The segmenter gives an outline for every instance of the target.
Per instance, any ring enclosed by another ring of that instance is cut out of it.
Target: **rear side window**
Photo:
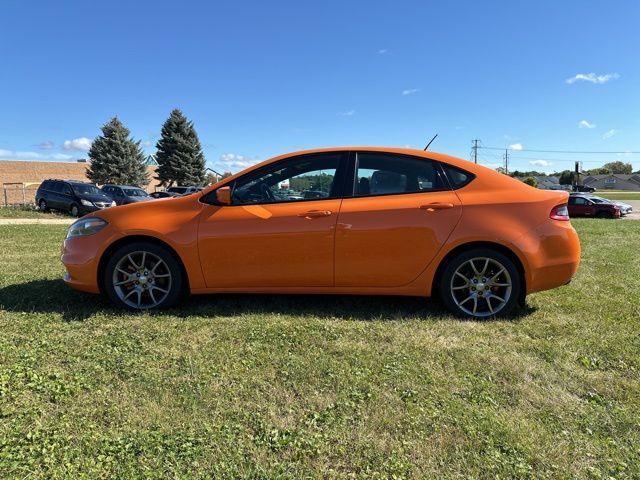
[[[357,165],[354,189],[355,196],[379,195],[426,192],[442,190],[447,188],[436,163],[430,160],[415,158],[407,156],[372,152],[359,152],[357,156]]]
[[[50,190],[52,186],[52,182],[48,180],[42,183],[40,188],[47,190]]]
[[[475,177],[470,173],[458,168],[445,163],[441,163],[443,169],[453,189],[457,189],[462,187],[468,184]]]

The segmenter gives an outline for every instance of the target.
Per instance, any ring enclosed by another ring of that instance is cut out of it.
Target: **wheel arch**
[[[147,235],[130,235],[118,239],[109,245],[103,252],[100,258],[97,271],[97,282],[100,292],[104,293],[104,270],[111,255],[120,248],[129,244],[139,242],[147,242],[164,248],[174,257],[181,269],[185,281],[182,293],[188,293],[190,290],[189,276],[183,261],[175,249],[168,243],[155,237]]]
[[[431,290],[433,295],[437,295],[439,284],[443,273],[449,261],[457,255],[467,250],[474,248],[486,248],[494,250],[504,255],[508,258],[513,261],[518,271],[522,287],[518,301],[522,305],[524,305],[527,289],[527,284],[525,267],[521,259],[513,250],[506,246],[495,242],[487,241],[472,241],[457,246],[450,250],[440,262],[433,279]]]

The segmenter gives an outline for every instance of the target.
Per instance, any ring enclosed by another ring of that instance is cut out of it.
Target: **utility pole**
[[[473,148],[472,146],[473,153],[473,157],[474,163],[478,164],[477,163],[477,158],[478,142],[481,140],[477,139],[474,139],[473,142]]]
[[[505,174],[509,175],[507,174],[509,173],[508,166],[508,157],[509,159],[508,149],[505,149],[504,159],[505,163]]]

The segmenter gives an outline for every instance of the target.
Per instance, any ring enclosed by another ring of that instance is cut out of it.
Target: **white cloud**
[[[150,140],[146,140],[141,142],[141,146],[147,148],[153,146],[153,142]]]
[[[13,152],[13,155],[18,158],[25,159],[40,159],[45,157],[41,154],[36,152],[28,151],[15,151],[17,152]]]
[[[609,73],[602,75],[598,75],[594,73],[579,73],[572,77],[568,78],[565,80],[567,84],[571,84],[575,83],[579,81],[584,81],[595,84],[603,84],[611,80],[617,79],[621,76],[617,73]]]
[[[618,133],[616,129],[611,129],[609,130],[603,134],[602,138],[604,139],[608,139],[612,137]]]
[[[34,160],[49,160],[66,161],[71,160],[74,156],[60,153],[50,154],[44,154],[36,152],[30,151],[15,151],[3,149],[0,149],[0,158],[11,159]]]
[[[377,52],[377,54],[382,55],[386,54],[390,51],[387,49],[379,49]]]
[[[51,158],[55,160],[70,160],[74,157],[72,155],[62,154],[63,153],[52,154]]]
[[[235,171],[241,170],[248,167],[253,165],[259,162],[242,155],[231,153],[221,155],[217,164],[221,168],[226,170]]]
[[[414,88],[412,89],[406,89],[401,92],[403,96],[411,95],[416,93],[420,91],[420,89]]]
[[[596,125],[591,123],[586,120],[581,120],[578,125],[580,127],[578,128],[583,128],[592,129],[596,127]]]
[[[341,112],[338,112],[337,116],[351,116],[355,115],[356,111],[352,109],[352,110],[345,111]]]
[[[535,160],[528,162],[532,165],[543,167],[546,167],[552,165],[552,163],[546,160],[545,160],[539,159],[541,160]]]
[[[516,151],[520,151],[523,150],[523,145],[520,143],[516,143],[509,145],[509,149]]]
[[[84,137],[80,137],[72,140],[65,140],[63,146],[64,150],[74,150],[87,151],[90,149],[92,141],[88,138]]]
[[[37,147],[42,150],[49,150],[53,149],[54,145],[55,144],[51,141],[45,141],[38,144]]]

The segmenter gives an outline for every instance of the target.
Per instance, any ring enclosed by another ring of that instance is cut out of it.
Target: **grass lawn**
[[[563,288],[529,296],[527,309],[510,320],[478,322],[454,320],[434,303],[415,298],[247,296],[198,297],[163,314],[127,314],[111,309],[102,298],[73,292],[62,285],[59,257],[65,226],[1,226],[0,235],[0,478],[454,478],[640,478],[640,222],[575,220],[583,245],[583,262],[575,280]]]
[[[62,213],[52,211],[45,213],[41,212],[34,207],[36,206],[18,206],[14,207],[0,207],[0,219],[5,218],[69,218],[69,215]]]
[[[631,192],[633,191],[625,192],[610,192],[603,190],[595,192],[595,195],[601,196],[608,199],[615,200],[640,200],[640,192]]]

